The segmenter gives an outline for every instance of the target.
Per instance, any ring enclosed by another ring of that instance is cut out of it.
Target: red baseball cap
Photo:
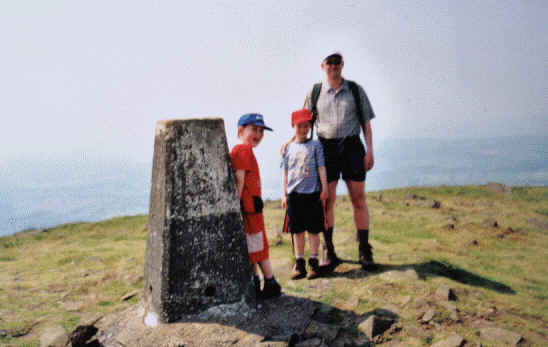
[[[292,112],[291,117],[291,125],[293,126],[300,123],[312,121],[312,115],[311,113],[308,109],[305,108]]]

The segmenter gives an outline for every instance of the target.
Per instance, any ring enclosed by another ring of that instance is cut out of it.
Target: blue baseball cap
[[[267,127],[264,123],[263,117],[261,114],[255,113],[248,113],[250,114],[245,114],[241,116],[238,122],[238,126],[243,126],[251,124],[262,127],[263,128],[270,131],[274,131],[269,127]]]

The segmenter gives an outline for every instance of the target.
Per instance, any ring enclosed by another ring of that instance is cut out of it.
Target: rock
[[[399,317],[399,310],[396,306],[391,304],[388,304],[384,307],[375,309],[373,312],[376,316],[391,319],[396,321]]]
[[[503,342],[512,345],[517,345],[524,338],[518,334],[504,329],[498,328],[484,328],[480,330],[481,337],[482,337],[499,342]]]
[[[305,336],[311,338],[315,337],[319,337],[323,339],[328,344],[332,342],[336,338],[340,328],[339,326],[331,324],[326,324],[318,322],[319,321],[312,320],[308,326],[305,331]]]
[[[407,195],[406,195],[405,199],[408,200],[417,200],[421,198],[416,194],[412,193]]]
[[[486,218],[482,223],[484,226],[497,228],[498,226],[498,222],[493,218]]]
[[[410,302],[411,298],[412,297],[408,295],[403,297],[402,297],[400,301],[401,305],[404,306],[408,303]]]
[[[391,327],[396,320],[385,317],[381,317],[373,315],[366,320],[358,325],[358,330],[364,334],[370,339],[373,339],[374,337],[383,333]]]
[[[424,307],[427,305],[427,301],[426,298],[422,297],[417,297],[413,302],[413,306],[415,309],[419,309]]]
[[[429,323],[435,316],[436,314],[435,310],[431,309],[430,309],[424,313],[421,319],[421,322],[425,323]]]
[[[126,301],[138,295],[140,291],[139,290],[135,290],[121,297],[120,301]]]
[[[73,347],[82,347],[86,346],[87,342],[97,333],[98,329],[93,325],[80,325],[70,334],[69,339]]]
[[[101,257],[97,256],[91,256],[87,257],[84,261],[84,263],[97,262],[103,262],[103,259]]]
[[[464,344],[464,340],[461,336],[454,334],[449,337],[443,340],[438,342],[431,345],[431,347],[460,347]]]
[[[479,244],[477,240],[473,240],[469,242],[466,245],[466,246],[471,247],[471,246],[475,246],[479,245]]]
[[[248,318],[253,314],[255,310],[249,307],[245,301],[246,300],[241,301],[233,304],[225,304],[212,307],[203,312],[199,315],[200,319],[205,320],[210,320],[214,319],[216,320],[225,321],[233,317],[242,316]]]
[[[383,194],[381,193],[377,196],[376,200],[380,202],[384,201],[383,200]]]
[[[460,322],[462,321],[460,316],[457,307],[453,302],[445,301],[440,304],[448,311],[450,319],[455,322]]]
[[[504,184],[493,182],[488,182],[487,185],[487,190],[493,193],[506,193],[508,190]]]
[[[322,345],[322,339],[320,338],[311,338],[313,339],[308,339],[303,341],[296,344],[295,343],[295,347],[318,347]]]
[[[389,271],[382,273],[379,277],[383,280],[389,282],[411,281],[415,281],[419,279],[419,277],[417,273],[414,269],[410,269],[403,271],[395,270]]]
[[[457,300],[457,296],[455,294],[453,289],[447,285],[443,284],[436,290],[435,295],[438,298],[444,300],[456,301]]]
[[[337,310],[335,310],[333,306],[328,305],[324,304],[321,304],[321,305],[314,313],[312,317],[313,320],[326,324],[334,324],[340,322],[340,318],[337,312]]]
[[[454,230],[455,228],[455,224],[445,224],[443,228],[447,230]]]
[[[60,307],[67,311],[79,311],[84,305],[84,303],[82,302],[65,302],[61,304]]]
[[[45,228],[42,228],[29,232],[29,235],[37,235],[43,233],[49,232],[49,229]]]
[[[64,328],[60,326],[52,326],[44,329],[40,337],[40,347],[49,347],[51,346],[56,347],[64,347],[68,340],[68,336]]]
[[[527,223],[532,226],[539,229],[548,230],[548,222],[543,221],[535,218],[530,218],[526,220]]]
[[[441,202],[440,202],[436,200],[427,200],[426,203],[427,206],[431,208],[437,209],[441,207]]]
[[[356,308],[359,304],[359,297],[357,296],[351,296],[347,301],[348,307],[352,309]]]

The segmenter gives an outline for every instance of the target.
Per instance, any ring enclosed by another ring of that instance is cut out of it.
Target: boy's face
[[[261,127],[256,125],[250,124],[245,126],[242,132],[241,137],[242,142],[245,144],[251,145],[252,147],[256,147],[261,141],[264,135],[264,128]]]
[[[311,127],[310,122],[306,121],[307,122],[303,122],[293,125],[294,128],[297,141],[301,142],[306,140]]]

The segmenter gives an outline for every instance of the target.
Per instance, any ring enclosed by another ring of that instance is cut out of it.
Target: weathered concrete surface
[[[245,301],[253,302],[252,272],[248,257],[233,173],[229,159],[223,119],[160,120],[156,126],[145,269],[143,298],[146,310],[152,316],[156,315],[161,322],[173,322],[186,313],[196,313],[215,305]]]

